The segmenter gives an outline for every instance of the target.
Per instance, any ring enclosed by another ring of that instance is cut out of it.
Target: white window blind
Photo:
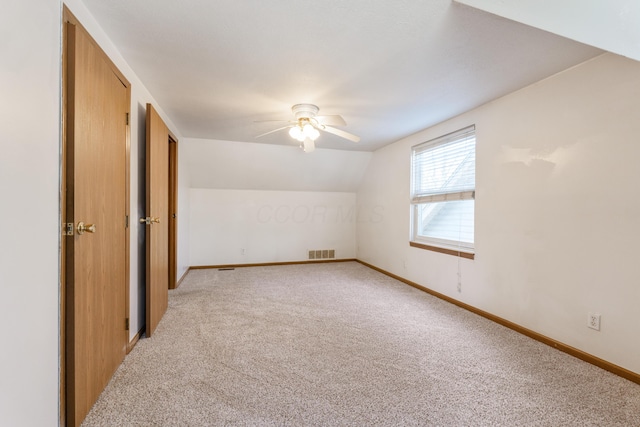
[[[475,126],[471,126],[413,147],[412,152],[412,175],[411,202],[414,206],[413,213],[413,236],[414,240],[448,248],[473,250],[474,237],[475,159]]]

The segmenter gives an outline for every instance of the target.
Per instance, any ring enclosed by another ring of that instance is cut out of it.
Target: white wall
[[[0,426],[28,425],[35,426],[57,425],[58,414],[59,266],[58,249],[60,232],[58,208],[59,194],[60,36],[60,3],[49,0],[36,0],[28,2],[4,2],[0,16],[0,128],[2,132],[0,143],[0,198],[2,205],[0,216],[0,340],[2,347],[0,354]]]
[[[636,339],[640,322],[640,271],[638,239],[640,235],[640,143],[640,63],[611,54],[605,54],[590,61],[376,151],[358,193],[358,203],[378,206],[383,215],[381,221],[358,222],[358,258],[396,274],[640,374],[640,340]],[[409,247],[410,210],[409,206],[410,146],[466,126],[476,124],[477,143],[476,259],[472,261]],[[586,321],[589,311],[602,314],[602,328],[599,332],[586,328]],[[458,268],[462,276],[462,293],[456,291]]]
[[[301,261],[308,260],[308,250],[334,249],[337,259],[355,258],[356,208],[356,193],[239,190],[190,189],[190,252],[191,266]]]
[[[519,22],[593,46],[640,61],[640,3],[636,0],[614,0],[600,1],[566,0],[549,2],[537,0],[506,1],[502,0],[455,0],[455,1]]]
[[[108,36],[80,0],[66,0],[65,2],[69,9],[96,41],[131,84],[131,111],[130,130],[131,134],[130,205],[131,210],[130,255],[130,340],[144,326],[145,318],[145,267],[145,226],[139,223],[138,218],[146,217],[145,208],[145,129],[146,104],[151,103],[180,142],[182,138],[180,133],[121,55]]]
[[[308,250],[335,249],[336,258],[355,258],[356,192],[372,154],[367,152],[360,152],[320,149],[308,154],[295,146],[289,146],[197,139],[186,139],[184,145],[191,189],[189,194],[190,228],[188,249],[190,266],[301,261],[308,259]]]

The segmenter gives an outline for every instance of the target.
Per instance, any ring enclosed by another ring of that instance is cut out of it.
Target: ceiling
[[[292,119],[291,106],[297,103],[313,103],[320,107],[320,114],[340,114],[348,124],[342,130],[361,136],[361,141],[356,144],[324,132],[316,142],[318,148],[371,151],[556,73],[600,54],[600,50],[447,0],[285,0],[268,2],[263,0],[193,0],[182,2],[171,0],[82,0],[183,137],[290,145],[298,145],[282,130],[256,140],[255,136],[279,127],[283,123],[255,122],[272,119]]]

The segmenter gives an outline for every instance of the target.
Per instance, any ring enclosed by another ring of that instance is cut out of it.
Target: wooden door
[[[152,335],[165,312],[168,304],[168,284],[169,270],[168,237],[169,233],[168,184],[169,180],[168,167],[168,150],[169,133],[167,127],[151,104],[147,104],[146,123],[146,216],[146,274],[146,334],[148,338]]]
[[[66,408],[67,424],[75,426],[80,424],[106,385],[126,354],[127,336],[126,328],[127,244],[126,232],[127,222],[127,135],[128,87],[114,72],[112,65],[86,32],[81,27],[66,23],[66,75],[65,182],[66,186],[64,220],[68,227],[65,232],[65,338]]]

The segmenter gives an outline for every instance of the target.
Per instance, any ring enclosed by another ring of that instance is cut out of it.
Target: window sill
[[[443,248],[438,247],[410,241],[409,244],[412,247],[441,253],[460,257],[472,260],[476,258],[474,253],[455,250]]]

